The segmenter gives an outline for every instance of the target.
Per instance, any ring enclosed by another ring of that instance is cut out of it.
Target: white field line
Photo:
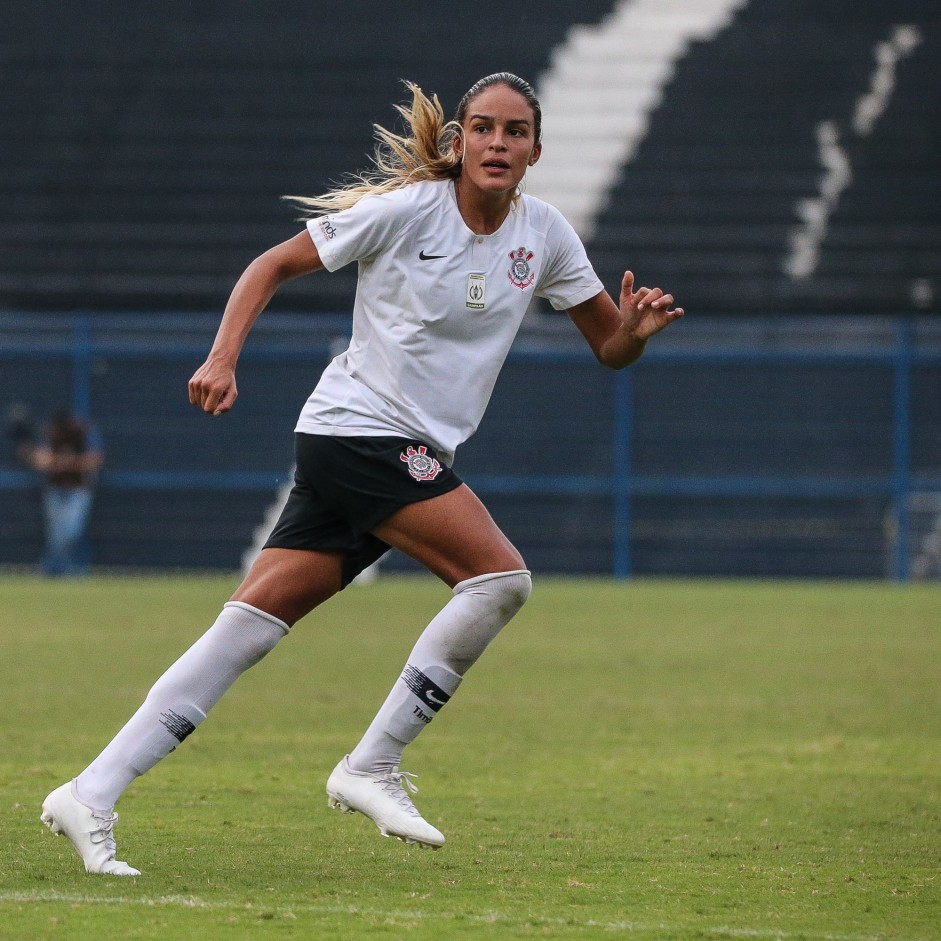
[[[298,914],[359,916],[398,921],[460,921],[487,924],[525,924],[549,928],[589,928],[612,933],[666,932],[677,936],[694,929],[698,937],[722,939],[770,939],[777,941],[882,941],[884,935],[843,934],[825,933],[813,935],[805,931],[793,932],[725,926],[647,924],[624,920],[608,921],[572,918],[550,918],[526,915],[509,915],[493,911],[478,913],[438,910],[414,911],[325,904],[271,905],[225,901],[208,901],[192,896],[129,897],[113,896],[90,896],[52,891],[35,892],[0,892],[0,903],[62,903],[71,905],[114,906],[137,906],[147,908],[173,908],[265,914],[270,913],[283,918],[296,918]],[[920,938],[899,936],[895,941],[928,941]]]

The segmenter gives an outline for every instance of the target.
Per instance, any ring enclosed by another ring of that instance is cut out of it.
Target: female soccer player
[[[181,744],[240,675],[267,654],[298,620],[344,587],[392,546],[418,560],[452,589],[452,598],[421,634],[401,675],[362,738],[331,774],[326,787],[330,807],[369,816],[383,834],[425,847],[440,848],[446,838],[420,815],[408,796],[415,786],[399,767],[403,750],[454,695],[467,671],[528,598],[532,584],[524,560],[451,466],[456,448],[476,430],[523,315],[537,296],[566,311],[602,364],[619,369],[637,360],[650,337],[684,314],[660,288],[634,290],[633,274],[625,272],[618,306],[606,293],[574,231],[556,209],[519,191],[525,172],[540,158],[541,107],[530,85],[508,72],[478,80],[460,101],[454,121],[445,123],[440,105],[411,84],[412,104],[397,108],[409,126],[404,137],[377,127],[376,171],[316,199],[298,199],[309,217],[304,231],[253,260],[234,287],[210,354],[189,382],[189,402],[214,416],[230,410],[237,399],[235,368],[246,335],[279,286],[288,279],[357,261],[359,269],[350,346],[326,368],[296,425],[296,479],[286,508],[254,565],[207,633],[159,678],[138,712],[85,770],[45,798],[42,821],[70,838],[89,872],[137,876],[139,871],[116,859],[114,803],[129,784]]]

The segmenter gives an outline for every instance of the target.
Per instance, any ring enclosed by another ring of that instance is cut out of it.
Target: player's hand
[[[674,301],[672,294],[665,294],[660,287],[653,288],[641,287],[634,291],[634,274],[626,270],[622,282],[620,300],[620,310],[626,326],[639,340],[646,340],[685,314],[684,308],[673,307]]]
[[[238,395],[234,367],[211,356],[196,372],[190,380],[188,386],[190,404],[194,405],[211,414],[217,416],[231,409]]]

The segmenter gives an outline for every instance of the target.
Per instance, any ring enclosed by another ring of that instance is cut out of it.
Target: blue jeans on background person
[[[42,562],[42,572],[48,576],[63,576],[80,577],[88,574],[88,562],[84,544],[84,536],[92,501],[92,491],[88,488],[70,488],[48,487],[44,494],[44,507],[46,519],[46,554]]]

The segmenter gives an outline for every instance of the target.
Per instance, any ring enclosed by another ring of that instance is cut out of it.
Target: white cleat
[[[444,835],[422,818],[406,790],[417,793],[418,789],[412,780],[415,776],[395,769],[382,775],[355,771],[349,767],[347,755],[331,773],[326,786],[329,806],[346,813],[360,812],[372,820],[384,837],[394,836],[409,845],[417,844],[422,848],[438,849],[446,843]]]
[[[116,858],[116,845],[113,835],[113,828],[119,816],[112,811],[96,811],[81,803],[74,794],[74,782],[68,782],[50,793],[43,802],[41,820],[54,834],[67,836],[84,862],[86,872],[119,876],[138,876],[141,872]]]

